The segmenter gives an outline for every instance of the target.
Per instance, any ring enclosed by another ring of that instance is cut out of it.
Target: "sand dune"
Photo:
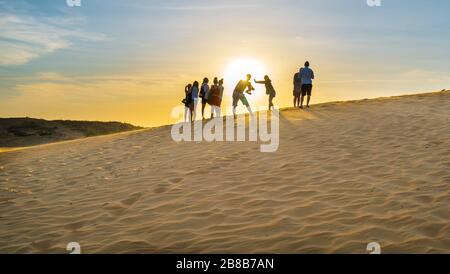
[[[368,242],[379,242],[383,253],[450,253],[450,91],[438,93],[317,105],[307,111],[287,109],[280,112],[280,145],[277,153],[260,153],[258,143],[176,143],[172,141],[169,127],[92,138],[1,153],[0,158],[0,253],[66,253],[66,243],[79,242],[83,253],[191,253],[365,253]]]
[[[142,127],[134,126],[130,124],[118,122],[79,121],[67,120],[55,120],[51,121],[47,120],[30,118],[0,118],[0,152],[4,151],[13,150],[21,147],[25,147],[76,139],[128,131],[142,129]]]

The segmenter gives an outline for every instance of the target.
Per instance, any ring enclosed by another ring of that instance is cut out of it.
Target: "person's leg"
[[[300,108],[303,108],[304,99],[307,93],[307,87],[306,85],[302,85],[301,88],[301,95],[300,104]]]
[[[307,96],[307,106],[309,109],[309,105],[311,97],[312,89],[312,85],[309,85],[308,87],[307,94],[308,98]]]
[[[204,111],[206,106],[205,102],[204,104],[202,99],[202,119],[204,119]]]
[[[249,104],[247,99],[246,98],[244,94],[241,94],[240,99],[244,106],[246,106],[247,109],[250,115],[253,115],[253,113],[251,108]]]
[[[194,106],[193,111],[194,115],[193,116],[193,120],[195,121],[197,117],[197,112],[198,100],[194,100],[194,104],[193,104]]]
[[[220,118],[221,116],[221,107],[219,106],[217,106],[217,117]]]
[[[232,95],[233,103],[232,101],[233,111],[233,115],[235,119],[236,117],[236,110],[239,99],[238,94],[235,92],[233,92],[233,97]]]
[[[248,105],[246,106],[248,111],[250,115],[254,115],[253,114],[251,107]]]
[[[184,118],[184,122],[187,122],[188,120],[188,116],[189,108],[185,106]]]

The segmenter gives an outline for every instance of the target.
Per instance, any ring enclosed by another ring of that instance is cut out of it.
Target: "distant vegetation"
[[[54,122],[59,123],[73,130],[78,131],[82,133],[87,137],[114,133],[127,131],[139,129],[143,128],[126,123],[116,122],[104,122],[92,121],[94,122],[86,121],[59,120],[55,120]]]
[[[109,134],[133,130],[142,129],[142,127],[135,126],[130,124],[118,122],[79,121],[63,120],[59,120],[49,121],[41,119],[25,118],[0,118],[0,147],[9,147],[28,146],[65,140]]]

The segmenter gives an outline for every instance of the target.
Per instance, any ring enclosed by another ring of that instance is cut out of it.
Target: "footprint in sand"
[[[164,193],[168,191],[168,184],[166,183],[160,183],[153,189],[155,190],[153,190],[155,194],[159,194]]]
[[[184,180],[184,179],[180,177],[175,177],[177,178],[173,178],[169,179],[169,182],[174,183],[178,183]]]
[[[53,240],[49,240],[51,239],[47,240],[34,241],[31,243],[32,247],[41,251],[44,250],[49,250],[53,245]]]
[[[107,210],[114,216],[120,215],[123,211],[124,212],[126,208],[124,206],[122,203],[105,203],[103,208]]]
[[[121,201],[122,204],[128,207],[132,205],[138,201],[142,196],[144,194],[140,193],[134,193],[127,198]]]
[[[77,230],[81,228],[85,225],[85,221],[80,221],[72,223],[65,225],[65,226],[68,230],[72,230],[73,231]]]

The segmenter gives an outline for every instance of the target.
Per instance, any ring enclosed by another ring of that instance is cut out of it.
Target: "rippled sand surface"
[[[276,153],[260,153],[258,143],[176,143],[171,140],[169,127],[86,139],[0,153],[0,253],[67,253],[66,246],[68,242],[79,242],[83,253],[366,253],[367,243],[379,242],[383,253],[450,253],[450,92],[318,105],[307,111],[285,110],[280,112],[280,147]]]

